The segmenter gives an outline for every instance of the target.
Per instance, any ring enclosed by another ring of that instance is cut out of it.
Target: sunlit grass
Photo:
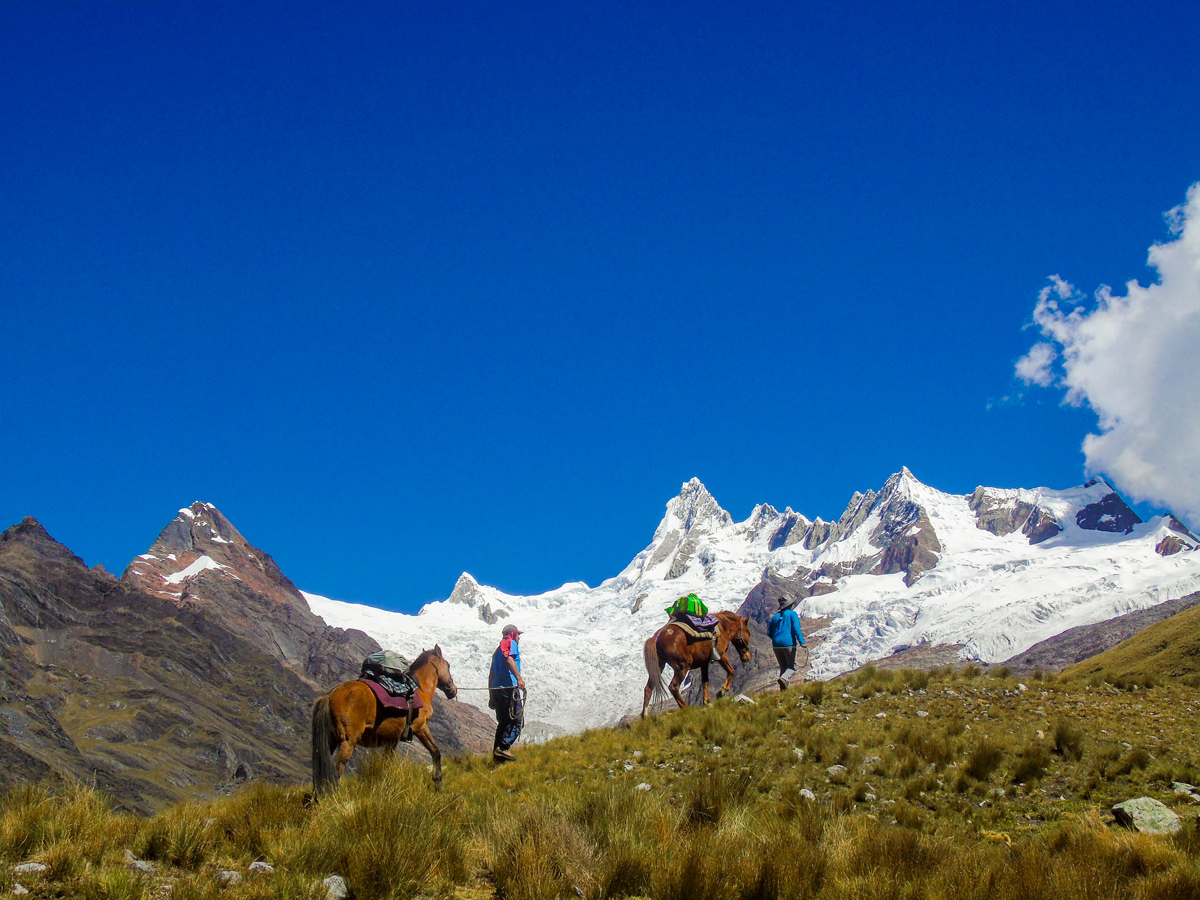
[[[305,789],[252,785],[229,799],[180,805],[148,820],[117,813],[87,785],[22,788],[0,801],[0,891],[18,881],[43,896],[125,898],[184,898],[325,898],[324,877],[342,875],[357,900],[412,897],[595,898],[812,897],[1049,898],[1200,897],[1200,843],[1194,806],[1172,793],[1169,783],[1200,771],[1196,688],[1171,682],[1134,690],[1047,678],[1022,685],[1009,674],[974,670],[920,673],[865,669],[843,679],[758,696],[754,705],[726,701],[517,750],[519,761],[498,768],[482,757],[448,762],[443,792],[434,792],[424,765],[376,756],[315,805]],[[1147,793],[1173,806],[1184,818],[1184,829],[1170,838],[1151,838],[1112,828],[1102,813],[1114,802]],[[44,873],[18,877],[11,866],[30,860],[49,866]],[[126,851],[154,866],[150,874],[135,873],[125,860]],[[255,859],[275,866],[271,875],[250,875]],[[223,887],[221,871],[238,871],[243,882]]]

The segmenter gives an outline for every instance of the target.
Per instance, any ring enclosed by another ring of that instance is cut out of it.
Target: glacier
[[[962,644],[961,659],[997,663],[1069,628],[1098,622],[1200,590],[1200,541],[1173,518],[1159,516],[1142,523],[1102,479],[1068,490],[978,488],[974,495],[947,494],[920,482],[904,467],[877,492],[856,493],[838,522],[829,523],[760,503],[743,522],[735,522],[698,479],[691,479],[671,501],[650,543],[618,574],[593,588],[579,581],[533,596],[509,595],[463,572],[448,599],[427,604],[413,616],[302,592],[312,611],[333,626],[361,629],[386,647],[411,657],[437,643],[451,662],[461,699],[486,709],[486,676],[503,625],[512,621],[522,629],[522,665],[529,687],[526,736],[533,741],[610,725],[641,708],[646,675],[642,661],[643,641],[665,622],[665,609],[676,597],[695,591],[714,610],[736,610],[762,578],[774,573],[812,588],[798,608],[806,618],[829,617],[809,677],[829,678],[913,644]],[[1170,536],[1183,549],[1165,556],[1156,551]]]

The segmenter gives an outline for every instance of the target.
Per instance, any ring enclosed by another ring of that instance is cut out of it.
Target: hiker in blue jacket
[[[509,750],[519,737],[524,724],[524,700],[525,682],[521,673],[519,642],[522,634],[514,624],[506,624],[502,631],[502,640],[494,653],[489,676],[489,705],[496,713],[498,723],[494,739],[493,759],[498,763],[513,761],[517,757]]]
[[[795,600],[782,595],[778,600],[779,609],[769,620],[768,631],[780,669],[778,684],[781,691],[786,690],[790,679],[795,675],[796,645],[806,645],[801,629],[799,617],[794,609]]]

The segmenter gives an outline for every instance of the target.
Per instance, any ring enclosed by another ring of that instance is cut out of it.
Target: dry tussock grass
[[[34,859],[50,867],[41,875],[21,876],[40,896],[160,900],[168,883],[174,900],[324,898],[323,877],[336,873],[347,879],[356,900],[415,897],[592,898],[917,898],[1103,900],[1200,897],[1200,837],[1194,812],[1171,794],[1168,781],[1199,770],[1195,688],[1173,684],[1135,691],[1046,679],[1021,689],[1010,675],[975,672],[910,673],[864,670],[848,678],[760,698],[754,707],[725,702],[520,750],[520,762],[497,769],[481,758],[450,763],[443,794],[432,792],[424,766],[377,757],[315,806],[304,789],[252,786],[220,802],[183,804],[149,820],[115,814],[101,795],[83,785],[22,788],[0,801],[0,890],[12,889],[12,864]],[[1183,831],[1170,838],[1152,838],[1115,829],[1095,812],[1117,800],[1149,793],[1189,814]],[[135,874],[123,862],[126,849],[157,867],[152,875]],[[259,858],[277,867],[271,876],[250,878],[246,867]],[[223,888],[216,876],[224,868],[240,871],[246,881]]]

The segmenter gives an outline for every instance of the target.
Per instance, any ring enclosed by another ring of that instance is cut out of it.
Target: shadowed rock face
[[[1031,545],[1040,543],[1062,532],[1062,527],[1053,514],[1029,501],[1020,499],[1014,492],[997,491],[979,486],[969,500],[969,506],[976,514],[976,527],[1001,537],[1019,530],[1028,538]]]
[[[1115,492],[1108,494],[1099,501],[1088,505],[1079,510],[1076,515],[1076,523],[1080,528],[1112,533],[1130,533],[1135,525],[1143,521]],[[1096,482],[1089,482],[1088,487]]]

